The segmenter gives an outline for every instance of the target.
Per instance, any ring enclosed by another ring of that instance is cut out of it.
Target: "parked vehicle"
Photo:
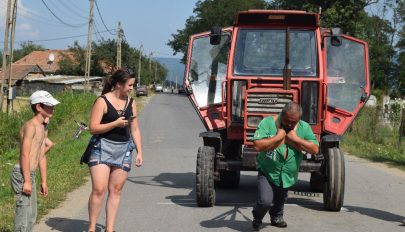
[[[141,85],[143,86],[138,86],[136,89],[136,95],[137,97],[142,96],[148,96],[148,90],[147,86]]]
[[[186,93],[184,87],[183,86],[179,86],[178,90],[178,94],[182,94]]]
[[[234,27],[225,28],[213,27],[210,31],[190,36],[184,81],[190,101],[195,108],[207,130],[200,134],[204,145],[198,149],[196,172],[196,195],[198,206],[209,207],[215,205],[215,187],[238,187],[240,179],[240,171],[255,170],[257,152],[253,148],[253,136],[258,125],[264,117],[278,115],[287,102],[295,101],[302,106],[302,119],[310,124],[320,143],[320,152],[317,156],[305,154],[299,170],[311,173],[310,185],[313,190],[323,192],[323,200],[325,209],[339,212],[343,204],[345,183],[345,168],[344,155],[339,146],[341,137],[352,123],[370,95],[368,44],[364,41],[342,34],[338,28],[329,29],[320,28],[320,14],[298,11],[250,10],[238,13]]]
[[[155,92],[163,92],[163,86],[159,84],[156,84],[155,87]]]

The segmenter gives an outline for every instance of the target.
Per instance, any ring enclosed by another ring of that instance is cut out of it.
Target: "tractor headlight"
[[[256,128],[258,126],[262,119],[262,116],[249,116],[247,122],[248,127],[252,127]]]

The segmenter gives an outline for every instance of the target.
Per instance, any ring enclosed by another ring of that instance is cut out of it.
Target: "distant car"
[[[137,97],[142,96],[148,96],[148,90],[146,86],[142,85],[143,86],[138,86],[136,90],[136,95]]]
[[[156,84],[155,87],[155,92],[163,92],[163,86],[159,84]]]
[[[183,86],[180,86],[178,89],[178,94],[182,94],[186,93],[186,92]]]

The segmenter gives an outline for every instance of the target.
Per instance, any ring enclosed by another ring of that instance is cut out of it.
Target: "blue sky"
[[[171,57],[173,52],[166,44],[171,37],[171,34],[176,33],[177,29],[183,29],[187,18],[193,15],[193,10],[197,0],[97,0],[97,4],[103,20],[108,29],[116,29],[120,20],[126,37],[129,44],[133,47],[139,48],[142,43],[144,50],[144,54],[149,55],[152,51],[156,57]],[[78,36],[87,34],[88,26],[87,26],[90,4],[89,0],[18,0],[18,13],[15,40],[17,49],[20,41],[32,41],[49,49],[65,49],[76,40],[83,46],[87,46],[87,36],[78,37],[66,39],[42,41],[57,38]],[[111,38],[116,39],[116,36],[106,32],[106,28],[103,24],[97,10],[96,5],[94,5],[95,24],[98,31],[104,32],[93,36],[94,41]],[[3,0],[0,4],[0,40],[3,41],[5,24],[5,5],[8,0]],[[72,26],[65,25],[52,15],[43,2],[64,22]],[[175,57],[182,57],[179,54]]]

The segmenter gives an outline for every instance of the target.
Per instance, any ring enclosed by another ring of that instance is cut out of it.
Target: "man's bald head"
[[[301,109],[300,105],[294,102],[290,102],[286,104],[282,110],[281,115],[281,119],[280,124],[281,122],[281,127],[287,132],[288,132],[294,128],[297,124],[299,121],[301,114]]]
[[[298,113],[300,117],[301,115],[301,108],[299,104],[294,102],[290,102],[286,104],[282,110],[281,114],[284,115],[287,113],[290,114],[294,114]]]

